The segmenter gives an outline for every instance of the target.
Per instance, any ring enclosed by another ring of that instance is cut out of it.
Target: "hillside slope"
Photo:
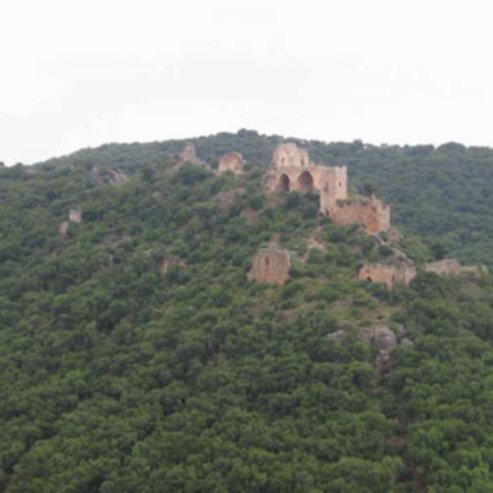
[[[217,176],[204,167],[176,164],[183,143],[111,146],[36,166],[0,170],[0,339],[0,490],[11,493],[67,492],[406,492],[410,491],[493,492],[492,394],[493,368],[493,283],[490,276],[441,278],[433,274],[419,274],[410,287],[399,286],[391,292],[381,285],[356,280],[357,269],[366,261],[384,261],[396,246],[378,237],[369,237],[356,226],[340,227],[317,215],[318,197],[291,192],[267,197],[260,187],[263,166],[277,139],[244,132],[196,141],[200,158],[216,161],[222,152],[239,149],[251,162],[244,177]],[[246,280],[256,252],[274,239],[293,256],[290,281],[277,287]],[[397,345],[388,358],[378,360],[381,348],[364,334],[385,328],[395,335]],[[410,236],[399,246],[412,256],[432,258],[429,249]],[[70,209],[82,209],[82,223],[71,223],[63,237],[56,232]],[[338,147],[309,143],[315,159]],[[112,185],[110,169],[128,174],[128,181]],[[361,184],[366,178],[360,161]]]
[[[369,185],[376,189],[379,195],[392,206],[393,221],[401,230],[418,235],[429,245],[439,249],[467,264],[486,264],[489,268],[493,268],[491,252],[493,248],[493,195],[490,190],[493,179],[493,149],[482,147],[466,147],[452,142],[438,147],[428,146],[375,146],[356,141],[352,143],[330,143],[292,139],[307,148],[314,160],[330,165],[344,165],[348,167],[349,180],[359,191]],[[183,149],[184,141],[177,140],[144,144],[113,144],[94,149],[83,150],[65,158],[49,161],[48,165],[66,165],[74,162],[98,165],[113,166],[130,173],[137,171],[143,165],[160,165],[171,154],[177,154]],[[254,131],[242,130],[236,134],[226,133],[189,140],[196,144],[198,156],[214,164],[224,153],[234,150],[241,152],[246,159],[263,168],[270,161],[273,149],[282,139],[277,136],[262,136]]]

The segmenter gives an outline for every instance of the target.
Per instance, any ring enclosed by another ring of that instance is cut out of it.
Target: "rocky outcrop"
[[[268,248],[262,249],[258,251],[254,258],[252,266],[247,276],[249,281],[255,281],[264,284],[284,284],[289,278],[289,273],[291,266],[291,261],[289,252],[272,245]]]
[[[361,335],[361,339],[377,351],[375,362],[376,366],[383,366],[390,358],[390,354],[398,346],[397,338],[394,332],[389,328],[385,326],[369,328],[362,331]]]
[[[99,186],[103,185],[108,183],[114,185],[121,185],[127,182],[128,178],[126,174],[120,171],[111,169],[101,171],[98,167],[93,167],[87,171],[87,175],[90,180],[94,185]]]
[[[326,336],[328,341],[338,344],[343,344],[350,336],[355,337],[370,347],[375,350],[376,354],[374,362],[376,366],[381,367],[385,365],[390,359],[392,351],[399,347],[408,348],[412,348],[415,344],[407,337],[402,338],[400,344],[396,335],[389,327],[383,325],[359,330],[354,329],[350,330],[340,329]]]
[[[108,170],[108,179],[111,184],[116,185],[121,185],[127,182],[129,180],[128,179],[127,175],[120,171],[119,171],[112,169]]]

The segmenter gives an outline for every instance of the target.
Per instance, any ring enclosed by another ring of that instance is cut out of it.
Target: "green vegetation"
[[[260,184],[263,169],[277,140],[246,131],[196,140],[198,155],[215,162],[224,151],[239,150],[251,163],[241,179],[228,174],[217,177],[205,168],[175,165],[183,142],[105,146],[32,167],[0,168],[0,322],[0,490],[10,493],[239,492],[493,492],[493,281],[488,274],[479,279],[440,278],[433,274],[419,274],[409,289],[402,286],[390,293],[380,285],[354,280],[358,268],[364,261],[386,260],[393,254],[391,243],[364,235],[357,227],[339,227],[317,214],[317,196],[285,193],[274,200],[263,195]],[[376,148],[355,144],[329,144],[307,143],[315,159],[346,165],[362,188],[370,180],[395,211],[395,221],[413,232],[423,232],[425,244],[409,235],[402,247],[419,261],[443,255],[445,250],[486,263],[489,194],[478,200],[486,187],[493,151],[447,146],[440,148]],[[294,256],[291,280],[283,286],[248,284],[246,276],[254,253],[275,235]],[[361,340],[359,330],[384,324],[415,344],[400,344],[383,367],[375,366],[375,349]],[[104,175],[110,168],[129,174],[125,185],[95,184],[93,165]],[[70,207],[83,209],[83,223],[70,225],[65,240],[56,234]],[[484,232],[470,239],[459,236],[485,219]],[[307,242],[316,233],[325,250],[307,249]],[[342,342],[326,336],[342,329],[350,335]],[[468,189],[469,203],[449,205]],[[428,223],[433,217],[445,225],[440,230]],[[458,207],[470,207],[462,219]],[[450,202],[436,206],[446,196]]]

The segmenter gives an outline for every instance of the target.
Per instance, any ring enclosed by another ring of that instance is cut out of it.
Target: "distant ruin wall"
[[[70,209],[69,212],[69,222],[79,224],[82,222],[82,210],[78,209]]]
[[[192,143],[187,143],[184,148],[181,154],[181,158],[183,162],[202,166],[206,164],[200,159],[197,156],[195,145]]]
[[[482,270],[475,266],[462,266],[456,259],[452,259],[444,259],[428,263],[423,266],[423,270],[427,272],[432,272],[438,275],[453,275],[468,274],[474,276],[479,276],[481,271]]]
[[[289,273],[291,265],[290,256],[288,251],[277,248],[260,249],[254,258],[251,269],[248,274],[248,279],[250,282],[255,280],[260,283],[267,284],[284,284],[289,278]]]
[[[293,143],[281,144],[275,149],[272,162],[264,177],[264,188],[273,191],[319,192],[320,198],[320,211],[327,214],[329,209],[339,200],[347,199],[347,167],[328,167],[311,162],[307,151],[299,148]]]
[[[243,170],[243,158],[241,154],[237,152],[231,152],[224,155],[219,162],[218,169],[218,174],[223,173],[229,171],[237,175],[242,174]]]
[[[348,225],[358,223],[362,224],[368,233],[375,234],[379,232],[388,230],[390,227],[390,207],[374,197],[367,200],[359,200],[348,204],[338,203],[328,210],[328,214],[335,224]]]
[[[310,160],[308,152],[306,150],[298,148],[295,143],[284,143],[278,145],[274,151],[273,157],[271,165],[273,168],[296,167],[304,167],[310,165]]]
[[[416,268],[410,263],[403,262],[399,264],[392,264],[388,265],[384,264],[366,264],[358,271],[358,280],[367,280],[371,282],[378,282],[386,284],[388,288],[392,288],[397,283],[402,283],[405,285],[409,285],[416,275]]]

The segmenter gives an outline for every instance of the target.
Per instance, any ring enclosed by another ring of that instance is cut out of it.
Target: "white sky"
[[[107,142],[129,142],[182,138],[247,128],[269,133],[330,141],[362,139],[371,143],[439,143],[453,141],[474,145],[493,145],[490,120],[493,113],[493,2],[489,0],[237,0],[0,0],[0,161],[29,163]]]

